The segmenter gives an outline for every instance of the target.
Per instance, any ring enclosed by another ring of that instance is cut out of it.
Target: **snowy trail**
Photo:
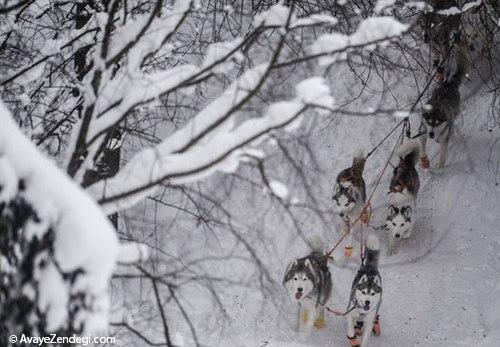
[[[488,135],[480,126],[481,120],[471,118],[468,114],[486,115],[486,110],[482,110],[480,99],[462,109],[463,120],[458,122],[459,131],[454,137],[445,170],[441,173],[419,172],[421,181],[417,210],[418,216],[412,237],[402,242],[398,255],[386,257],[387,241],[386,235],[379,235],[382,242],[382,255],[380,269],[384,285],[384,297],[381,310],[382,337],[372,337],[370,347],[392,346],[474,346],[483,341],[488,331],[488,324],[484,312],[491,304],[489,300],[497,282],[497,274],[500,269],[500,245],[497,225],[500,225],[500,187],[495,186],[495,180],[488,163],[491,155],[489,150],[497,134]],[[299,335],[291,330],[294,312],[284,293],[282,311],[264,315],[255,321],[255,329],[241,333],[238,338],[232,337],[228,346],[347,346],[345,324],[344,319],[327,314],[327,327],[308,336]],[[338,266],[331,266],[334,283],[334,292],[330,306],[340,309],[345,308],[352,279],[359,263],[339,261]],[[381,224],[385,217],[384,194],[390,172],[381,184],[383,188],[377,193],[374,201],[376,225]],[[368,163],[367,172],[369,191],[373,186],[377,170],[381,165],[386,152],[374,163]],[[354,146],[353,139],[347,133],[339,133],[332,151],[342,146]],[[377,122],[359,125],[358,134],[365,131],[372,134]],[[340,161],[349,162],[350,153]],[[331,153],[326,153],[325,157],[331,157]],[[276,274],[279,282],[281,274]]]

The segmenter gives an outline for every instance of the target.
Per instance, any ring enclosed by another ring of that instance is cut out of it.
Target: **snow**
[[[297,18],[294,12],[290,15],[290,8],[279,3],[272,6],[267,10],[256,15],[253,22],[254,27],[264,26],[265,27],[282,27],[286,25],[289,17],[290,19],[289,28],[295,28],[314,25],[320,25],[333,26],[337,24],[338,20],[334,17],[328,14],[322,14],[318,13],[305,17]]]
[[[280,3],[270,7],[268,10],[263,12],[256,15],[253,22],[254,27],[267,26],[275,26],[277,27],[281,26],[285,26],[290,15],[290,8],[285,6]],[[291,20],[293,21],[294,16]]]
[[[15,170],[8,159],[3,156],[0,159],[0,188],[1,186],[0,195],[0,203],[4,203],[13,199],[17,192],[17,184],[18,178]]]
[[[68,306],[70,293],[64,280],[54,264],[50,263],[39,273],[34,275],[39,281],[39,288],[38,307],[41,312],[45,312],[47,316],[47,331],[52,332],[57,331],[65,322],[68,318]]]
[[[316,105],[327,108],[332,108],[334,104],[334,100],[331,95],[329,86],[325,82],[324,78],[320,77],[313,77],[305,80],[301,82],[296,86],[297,96],[306,104]]]
[[[96,107],[95,114],[100,116],[94,123],[88,134],[89,140],[96,136],[101,132],[117,122],[131,107],[141,102],[152,99],[170,90],[195,74],[198,70],[194,65],[183,65],[169,70],[165,70],[150,74],[141,73],[134,76],[123,74],[107,82],[101,90],[97,99],[91,98],[86,100],[86,104],[90,104],[96,101]],[[93,95],[90,91],[84,95]],[[115,108],[110,106],[116,104]]]
[[[370,17],[362,21],[356,31],[351,35],[346,35],[338,33],[323,34],[312,44],[310,49],[312,54],[317,55],[324,55],[328,54],[331,56],[323,57],[319,60],[320,65],[328,65],[338,60],[342,55],[338,54],[352,46],[358,46],[367,45],[373,43],[380,43],[386,39],[390,39],[398,36],[402,34],[408,29],[408,25],[400,23],[392,17]]]
[[[338,23],[338,19],[330,15],[324,14],[313,14],[307,17],[299,18],[293,21],[291,27],[293,28],[303,26],[317,25],[321,24],[323,25],[334,26]]]
[[[386,235],[381,231],[377,231],[382,249],[380,265],[384,288],[384,297],[381,310],[382,335],[371,339],[369,347],[396,346],[496,346],[500,337],[498,322],[500,311],[500,283],[497,274],[500,269],[500,238],[497,227],[500,223],[500,187],[495,184],[495,171],[500,155],[498,142],[499,130],[489,133],[482,128],[488,114],[489,97],[477,93],[475,98],[465,99],[449,152],[449,161],[443,172],[429,171],[418,168],[421,186],[417,200],[415,225],[413,235],[402,243],[399,253],[390,257],[386,255],[388,244]],[[273,270],[273,277],[277,283],[272,298],[255,298],[249,294],[239,301],[243,309],[238,304],[230,305],[229,314],[238,318],[231,326],[231,333],[221,333],[223,341],[220,346],[336,346],[348,346],[345,336],[346,326],[344,319],[327,314],[327,327],[304,337],[292,330],[296,312],[280,284],[284,270],[291,256],[304,256],[308,250],[302,243],[293,240],[294,233],[278,222],[280,234],[265,242],[274,244],[271,251],[265,253],[265,260]],[[337,118],[335,125],[322,127],[315,132],[312,149],[321,163],[320,173],[304,168],[318,187],[320,198],[326,202],[330,197],[333,180],[340,169],[351,163],[353,153],[360,147],[373,148],[400,119],[371,117],[361,118]],[[330,306],[336,309],[345,309],[349,295],[350,284],[359,265],[356,253],[353,260],[344,260],[341,250],[334,253],[335,260],[330,265],[334,282],[333,295]],[[389,143],[385,144],[367,160],[365,172],[368,194],[372,190],[388,155],[395,143],[395,137],[390,137]],[[378,226],[385,221],[388,201],[387,191],[391,174],[390,170],[384,177],[372,203],[373,210],[372,225]],[[305,212],[300,218],[305,230],[319,230],[327,247],[339,236],[328,229],[317,228],[313,219]],[[436,163],[436,146],[429,141],[431,165]],[[411,114],[412,128],[415,133],[418,129],[419,117]],[[466,80],[463,90],[464,96],[473,83]],[[281,180],[293,195],[294,187],[285,180]],[[277,300],[280,304],[269,304],[270,300]],[[287,176],[285,168],[277,171]],[[311,237],[315,232],[307,232],[306,236]]]
[[[241,44],[242,40],[239,38],[232,41],[212,43],[205,52],[205,56],[202,67],[206,68],[216,63],[225,57],[231,55],[231,51],[236,51],[236,48]],[[215,67],[214,72],[221,73],[227,73],[232,67],[233,64],[224,63],[226,64],[221,64]],[[242,55],[240,52],[236,52],[232,58],[238,61],[242,59]]]
[[[144,36],[138,44],[134,45],[132,51],[128,55],[129,63],[139,64],[142,60],[137,57],[143,57],[156,50],[161,46],[166,36],[173,31],[183,18],[185,13],[189,10],[193,1],[189,0],[176,0],[171,10],[166,13],[168,15],[156,16],[151,20],[151,13],[141,14],[132,19],[128,19],[127,23],[119,27],[112,37],[112,41],[110,44],[110,50],[107,58],[112,59],[126,47],[137,40],[140,34],[145,31]]]
[[[274,180],[269,182],[269,186],[273,194],[278,197],[284,200],[288,198],[289,194],[287,187],[281,182]]]
[[[137,152],[116,176],[88,188],[96,199],[109,199],[136,188],[139,192],[118,200],[104,203],[102,209],[77,185],[34,148],[19,131],[4,106],[0,103],[0,202],[10,200],[17,192],[18,177],[26,180],[27,187],[24,197],[35,206],[42,222],[28,224],[24,231],[28,238],[42,235],[50,224],[55,233],[54,254],[57,264],[50,261],[33,274],[39,281],[39,297],[33,287],[26,285],[21,289],[47,316],[48,330],[56,331],[68,319],[67,306],[71,295],[82,290],[95,300],[77,314],[77,322],[85,322],[87,332],[106,329],[109,309],[108,283],[116,263],[126,265],[148,260],[150,247],[141,243],[118,244],[115,231],[104,214],[131,207],[159,189],[149,184],[163,179],[171,186],[201,181],[217,172],[234,173],[242,163],[278,153],[276,138],[265,135],[270,130],[295,131],[314,123],[311,133],[300,133],[294,140],[303,141],[303,135],[311,136],[307,143],[318,162],[300,168],[309,176],[327,217],[335,174],[351,162],[359,147],[371,148],[403,117],[412,117],[412,130],[418,129],[415,114],[398,110],[388,117],[331,117],[327,119],[312,117],[311,106],[318,106],[326,112],[334,107],[339,93],[320,77],[312,77],[295,84],[295,98],[291,89],[286,99],[271,103],[260,116],[249,118],[241,112],[231,115],[232,108],[250,96],[268,72],[266,63],[250,67],[194,117],[156,146]],[[387,238],[378,230],[382,250],[380,267],[384,283],[384,300],[382,308],[382,336],[371,340],[370,347],[393,346],[496,346],[500,337],[500,283],[497,274],[500,269],[498,226],[500,222],[500,188],[495,184],[500,133],[496,129],[490,134],[481,129],[491,101],[478,95],[465,101],[450,148],[449,163],[443,171],[419,170],[421,185],[417,204],[415,232],[410,239],[403,241],[399,255],[386,257]],[[277,285],[267,289],[266,298],[252,285],[259,280],[254,272],[242,281],[250,288],[215,288],[224,300],[224,313],[234,318],[229,327],[209,331],[205,344],[221,346],[347,346],[344,320],[327,315],[328,327],[309,336],[301,336],[290,329],[294,313],[280,285],[283,269],[290,257],[302,255],[308,250],[283,216],[274,214],[266,203],[261,205],[251,217],[267,215],[256,223],[263,232],[251,240],[246,224],[242,234],[249,239]],[[90,78],[135,38],[148,21],[148,15],[136,15],[127,19],[127,25],[118,29],[113,38],[108,57],[94,59],[94,69],[82,83],[87,105],[97,102],[87,140],[95,139],[136,104],[157,99],[161,95],[201,72],[240,44],[241,37],[207,46],[202,63],[191,62],[166,70],[144,72],[139,64],[148,54],[160,49],[167,55],[175,46],[162,44],[163,38],[177,25],[191,1],[176,0],[173,8],[154,19],[143,40],[123,59],[126,64],[115,76],[102,75],[103,84],[95,95],[90,89]],[[352,46],[381,43],[405,32],[409,27],[390,17],[379,16],[365,19],[351,36],[336,32],[321,35],[310,48],[312,54],[322,55],[320,65],[326,65],[343,58]],[[290,20],[290,29],[316,25],[336,26],[338,20],[327,13],[298,18],[281,2],[253,18],[253,26],[282,27]],[[270,176],[269,193],[294,205],[306,205],[309,201],[296,191],[288,167],[272,156],[265,164]],[[333,308],[344,308],[349,294],[350,283],[359,265],[356,253],[353,260],[345,260],[340,251],[330,265],[334,280]],[[298,226],[307,238],[318,231],[328,243],[337,239],[334,222],[323,230],[310,210],[299,215]],[[46,56],[54,55],[71,39],[94,24],[102,29],[109,18],[101,12],[83,29],[71,31],[57,40],[47,40],[39,51]],[[367,162],[365,177],[370,192],[393,144],[392,137]],[[374,197],[372,226],[384,223],[389,197],[386,192],[390,174],[386,174]],[[41,62],[15,82],[22,84],[33,83],[45,72],[46,64]],[[246,277],[243,269],[228,262],[208,269],[228,272],[235,277]],[[437,12],[442,15],[455,15],[483,4],[480,0]],[[230,61],[214,68],[212,72],[230,75],[234,63],[243,57],[236,51]],[[172,319],[172,335],[176,345],[191,345],[181,332],[176,318]],[[57,267],[64,271],[83,270],[71,291]],[[233,208],[249,209],[246,191],[240,196],[230,196],[228,204]],[[337,89],[345,82],[346,94],[358,92],[348,88],[350,81],[331,70],[332,83]],[[188,308],[194,322],[199,322],[197,313],[206,309],[206,297],[197,297],[201,305]],[[374,10],[378,15],[395,4],[395,0],[378,0]],[[376,110],[369,101],[361,100],[355,109]],[[25,107],[32,103],[27,91],[18,98]],[[76,123],[70,142],[70,153],[81,124]],[[206,245],[208,237],[200,241],[202,256],[211,252]],[[426,2],[408,2],[402,6],[422,8]],[[9,272],[6,258],[0,255],[0,268]],[[223,237],[217,240],[217,252],[227,246]],[[79,41],[79,45],[90,42],[93,33]],[[430,152],[431,162],[435,162],[435,148]],[[412,94],[415,90],[403,90],[401,95]],[[237,218],[231,227],[240,228]],[[91,167],[87,160],[81,168]]]
[[[147,260],[149,256],[149,250],[147,245],[134,242],[129,242],[131,243],[121,244],[120,246],[118,255],[117,262],[121,264],[132,264],[143,261]]]
[[[2,179],[10,188],[16,176],[26,180],[25,198],[41,213],[40,217],[49,218],[50,226],[55,230],[54,257],[62,271],[69,272],[81,269],[85,272],[78,277],[74,289],[84,291],[91,298],[95,298],[95,303],[89,303],[88,310],[82,310],[81,317],[87,328],[105,330],[108,310],[108,299],[107,290],[110,278],[114,268],[118,250],[118,240],[114,229],[107,218],[92,199],[67,176],[63,173],[49,160],[44,157],[21,133],[11,118],[3,103],[0,103],[0,119],[2,123],[0,130],[0,152],[3,157],[0,161],[0,170],[9,177],[2,175]],[[69,292],[54,269],[54,264],[50,264],[34,275],[41,279],[38,305],[40,309],[47,310],[47,326],[55,330],[65,321],[66,303],[69,299]],[[31,235],[36,234],[37,230],[32,230]]]
[[[483,2],[482,0],[479,0],[475,1],[471,1],[466,3],[460,8],[456,6],[453,6],[443,10],[438,10],[437,13],[441,15],[451,16],[452,15],[457,15],[466,12],[471,9],[480,6]]]
[[[380,13],[386,8],[394,5],[395,1],[396,0],[378,0],[375,6],[374,11],[375,14],[379,14]]]
[[[351,43],[354,45],[360,45],[385,39],[398,36],[408,29],[408,25],[401,23],[392,17],[369,17],[361,22],[355,33],[351,37]]]
[[[311,54],[316,55],[330,53],[334,52],[341,51],[348,47],[349,43],[349,36],[343,34],[337,33],[333,33],[329,34],[324,34],[319,37],[311,46]],[[336,61],[335,56],[331,57],[325,58],[320,58],[320,65],[326,65],[332,63]]]

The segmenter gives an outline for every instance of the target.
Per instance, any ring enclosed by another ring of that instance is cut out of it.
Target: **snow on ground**
[[[498,169],[499,144],[494,141],[500,136],[499,130],[489,132],[484,128],[489,100],[487,96],[470,99],[462,107],[462,112],[451,147],[447,166],[443,172],[420,172],[421,186],[417,208],[417,219],[412,237],[404,242],[398,254],[391,257],[386,257],[387,239],[381,234],[383,252],[380,267],[384,288],[384,297],[381,309],[382,337],[372,337],[370,347],[392,346],[475,346],[485,341],[489,332],[496,327],[491,307],[498,304],[493,293],[498,293],[498,272],[500,268],[500,236],[497,227],[500,223],[500,187],[495,184],[495,173]],[[345,323],[343,319],[327,315],[327,328],[314,332],[310,337],[297,334],[291,330],[295,309],[290,303],[283,288],[277,285],[276,294],[280,299],[278,307],[260,307],[261,299],[254,296],[236,297],[227,312],[239,318],[217,338],[218,346],[347,346]],[[355,119],[350,117],[337,119],[316,132],[317,142],[314,148],[330,177],[325,177],[318,181],[324,189],[324,198],[328,199],[332,189],[330,185],[338,171],[350,164],[353,154],[361,147],[368,149],[378,142],[397,120],[383,119]],[[337,309],[345,309],[352,279],[358,266],[357,262],[342,260],[342,249],[336,253],[336,263],[330,266],[334,282],[334,288],[331,306]],[[280,285],[284,269],[293,256],[302,256],[308,251],[298,239],[291,240],[284,238],[275,258],[268,261],[276,262],[274,277]],[[365,174],[368,193],[372,190],[392,143],[383,146],[367,163]],[[386,174],[379,191],[375,194],[373,224],[381,225],[385,218],[385,200],[390,174]],[[338,236],[323,230],[322,237],[331,242]],[[431,145],[431,154],[437,147]]]

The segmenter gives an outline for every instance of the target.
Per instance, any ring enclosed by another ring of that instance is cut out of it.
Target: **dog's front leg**
[[[439,156],[437,168],[440,169],[442,169],[443,168],[446,161],[446,157],[448,146],[448,139],[443,142],[439,144],[440,149],[439,150]]]
[[[429,166],[429,160],[427,154],[427,140],[428,138],[427,133],[427,129],[424,125],[422,128],[421,126],[422,131],[426,131],[420,136],[421,152],[421,156],[420,160],[422,168],[428,168]]]
[[[346,315],[347,327],[347,337],[351,346],[352,347],[359,347],[360,345],[359,339],[355,333],[355,322],[357,318],[357,311],[358,310],[354,309]]]
[[[323,306],[317,306],[316,309],[316,314],[314,323],[314,327],[317,329],[322,329],[325,325],[325,321],[324,314],[325,310]]]
[[[350,228],[349,223],[346,223],[346,228],[345,232],[348,232],[349,234],[347,238],[347,242],[344,249],[344,254],[345,258],[349,258],[352,256],[353,252],[353,243],[354,245],[353,235],[354,231],[353,228]]]
[[[367,347],[368,345],[368,341],[372,333],[372,329],[376,316],[376,310],[372,310],[365,318],[365,327],[362,340],[361,347]]]
[[[311,305],[311,307],[306,311],[308,311],[307,320],[305,323],[304,328],[304,332],[309,333],[312,331],[314,325],[315,319],[317,315],[317,310],[316,305]]]
[[[303,324],[303,319],[304,311],[300,305],[298,305],[297,318],[296,326],[295,327],[297,332],[300,332],[302,328]]]
[[[393,255],[397,254],[398,250],[398,241],[391,235],[389,235],[389,244],[388,255]]]

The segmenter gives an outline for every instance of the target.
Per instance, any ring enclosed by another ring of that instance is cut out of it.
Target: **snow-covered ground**
[[[382,337],[372,337],[370,346],[472,346],[479,345],[496,325],[492,309],[497,304],[500,257],[500,235],[498,229],[500,222],[500,186],[495,183],[498,179],[499,145],[496,140],[500,135],[498,130],[488,131],[485,126],[489,101],[487,96],[477,96],[464,102],[450,150],[447,165],[442,173],[419,170],[421,183],[417,209],[417,218],[412,237],[403,242],[398,255],[386,257],[387,237],[378,230],[383,246],[380,269],[383,280],[384,296],[381,309]],[[292,330],[295,309],[289,301],[283,288],[276,287],[279,305],[261,308],[262,299],[251,295],[244,297],[235,296],[234,303],[227,311],[238,319],[215,337],[216,344],[223,346],[347,346],[345,323],[343,319],[327,314],[327,325],[322,331],[314,331],[311,336],[300,336]],[[315,150],[330,175],[318,181],[324,192],[324,198],[328,199],[332,189],[331,185],[337,172],[350,164],[352,154],[359,148],[371,148],[397,121],[392,119],[355,119],[349,117],[338,119],[318,130]],[[341,247],[336,253],[336,260],[330,267],[333,276],[334,288],[331,306],[340,310],[346,307],[350,285],[358,266],[358,260],[344,262]],[[295,256],[301,256],[308,251],[301,241],[284,239],[275,260],[275,280],[279,284],[286,264]],[[368,193],[372,190],[390,148],[395,142],[395,136],[367,161],[365,172]],[[385,176],[375,195],[373,225],[381,225],[385,219],[385,198],[390,177],[390,171]],[[332,244],[337,235],[323,230],[322,238]],[[436,148],[429,142],[434,153]],[[412,116],[417,124],[417,117]]]

